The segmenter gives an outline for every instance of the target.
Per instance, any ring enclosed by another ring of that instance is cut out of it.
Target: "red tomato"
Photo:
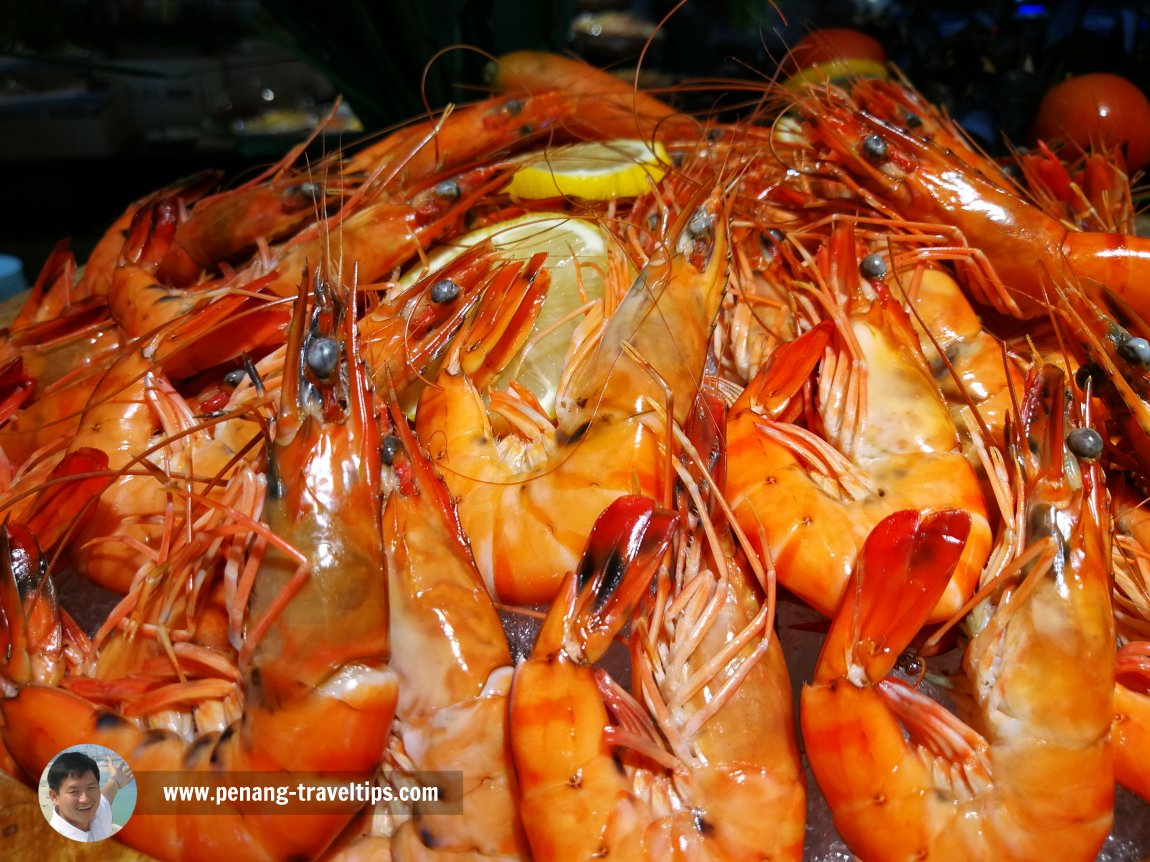
[[[1043,98],[1032,131],[1032,139],[1040,139],[1050,143],[1061,141],[1065,143],[1071,156],[1076,156],[1090,143],[1102,143],[1111,148],[1125,147],[1127,168],[1134,172],[1150,164],[1150,102],[1139,88],[1124,78],[1113,74],[1095,73],[1071,78],[1050,88]]]
[[[843,28],[829,28],[813,31],[797,43],[791,51],[790,60],[796,72],[820,64],[841,60],[869,60],[879,63],[886,62],[886,54],[881,44],[874,38],[855,30]]]

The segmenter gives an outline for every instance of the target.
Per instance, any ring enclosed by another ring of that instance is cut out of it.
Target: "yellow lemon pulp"
[[[841,59],[822,63],[797,73],[786,80],[784,86],[795,91],[808,84],[822,84],[829,80],[832,84],[841,85],[860,78],[874,78],[885,80],[889,78],[889,70],[884,63],[866,59]]]
[[[515,173],[506,191],[523,199],[541,199],[562,196],[593,200],[606,200],[623,197],[634,197],[647,191],[664,176],[670,161],[662,144],[655,141],[653,148],[643,141],[631,139],[617,139],[608,141],[580,143],[529,156],[522,167]]]
[[[502,388],[514,379],[532,392],[549,415],[554,416],[555,391],[561,375],[572,334],[583,316],[573,313],[586,302],[602,298],[610,238],[593,222],[559,213],[544,212],[529,214],[479,229],[454,240],[431,254],[427,264],[405,273],[399,283],[406,288],[420,278],[445,266],[465,249],[486,239],[491,239],[496,253],[508,259],[526,261],[540,251],[548,252],[544,265],[551,275],[548,293],[526,346],[494,384]]]

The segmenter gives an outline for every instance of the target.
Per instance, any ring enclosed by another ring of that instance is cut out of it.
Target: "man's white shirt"
[[[112,815],[111,806],[106,798],[100,793],[98,809],[88,831],[81,830],[72,825],[57,812],[53,813],[50,824],[57,832],[70,839],[81,842],[95,842],[110,837],[113,833]]]

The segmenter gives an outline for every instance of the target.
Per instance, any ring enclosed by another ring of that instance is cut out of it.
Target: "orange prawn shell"
[[[698,134],[698,122],[656,98],[637,89],[631,84],[582,61],[547,52],[523,50],[506,54],[496,59],[491,66],[492,84],[502,92],[527,95],[534,100],[557,89],[573,108],[571,116],[562,123],[560,130],[585,139],[622,138],[650,139],[673,133]]]
[[[308,292],[301,291],[289,340],[277,440],[270,455],[268,499],[264,511],[265,521],[276,535],[304,553],[308,572],[294,599],[278,612],[252,657],[260,671],[260,681],[272,703],[283,697],[298,698],[325,680],[337,668],[353,660],[385,661],[389,653],[387,590],[376,584],[386,571],[380,526],[380,429],[373,396],[360,358],[353,311],[344,307],[341,320],[326,323],[328,328],[341,324],[340,349],[348,354],[347,408],[340,408],[329,391],[314,394],[320,403],[308,402],[303,336]],[[299,563],[274,546],[268,548],[252,603],[252,616],[257,620],[279,601],[279,594],[297,580]],[[344,589],[333,590],[334,583],[346,584]]]
[[[1115,690],[1115,718],[1113,728],[1114,760],[1116,781],[1124,786],[1136,792],[1144,799],[1150,799],[1150,759],[1145,755],[1150,749],[1150,695],[1146,691],[1124,685],[1119,682]]]
[[[421,430],[432,458],[437,460],[457,501],[460,519],[466,527],[479,570],[487,577],[493,573],[489,587],[498,599],[524,604],[551,602],[566,570],[573,569],[592,524],[609,503],[631,491],[656,498],[661,486],[660,477],[649,467],[666,455],[654,432],[638,423],[594,421],[563,449],[543,443],[547,451],[562,451],[562,455],[525,474],[513,477],[488,447],[493,434],[487,414],[477,394],[465,378],[441,378],[439,386],[425,391],[425,399],[451,395],[453,389],[464,388],[472,397],[450,401],[452,409],[442,411],[443,420],[431,433]],[[454,465],[471,449],[466,475]],[[523,547],[533,547],[533,553],[524,558]],[[417,417],[432,415],[421,407]]]
[[[787,451],[753,429],[750,421],[735,422],[729,434],[728,451],[733,462],[756,464],[752,488],[744,488],[744,481],[732,479],[731,500],[740,524],[762,558],[773,560],[781,582],[826,616],[832,616],[842,598],[860,548],[874,524],[908,505],[906,497],[878,494],[857,503],[843,502],[807,480],[810,471]],[[981,487],[962,455],[956,452],[950,457],[933,459],[927,464],[914,454],[888,459],[887,475],[913,489],[924,511],[938,510],[925,502],[967,498],[976,512],[983,508]],[[937,622],[946,619],[960,608],[976,584],[991,545],[990,527],[983,515],[975,529],[952,580],[931,618]],[[783,484],[788,490],[784,499],[772,487]]]
[[[425,389],[416,416],[416,428],[457,500],[460,519],[470,539],[476,562],[490,589],[499,600],[528,605],[552,600],[564,571],[574,566],[594,521],[608,504],[629,493],[663,499],[669,453],[662,408],[670,391],[674,396],[673,419],[682,422],[703,373],[713,323],[724,296],[728,253],[726,200],[720,187],[703,186],[696,190],[670,229],[666,242],[631,286],[592,350],[583,351],[578,365],[567,370],[557,400],[558,428],[532,441],[507,460],[499,451],[486,406],[468,377],[446,362],[434,386]]]
[[[512,749],[516,752],[516,769],[521,789],[520,809],[524,824],[530,832],[532,856],[540,861],[594,859],[605,845],[616,849],[625,838],[609,831],[610,815],[620,804],[642,807],[640,802],[630,797],[626,778],[613,762],[612,751],[602,733],[611,722],[589,669],[556,656],[545,662],[528,662],[517,667],[511,702]],[[546,768],[533,768],[530,764],[539,760],[518,753],[548,752]],[[533,822],[546,818],[554,828],[530,831]]]
[[[765,416],[768,406],[755,403],[769,380],[801,386],[802,380],[789,379],[804,341],[812,341],[808,351],[819,348],[815,330],[793,343],[795,351],[765,369],[732,410],[728,426],[728,496],[739,523],[762,558],[772,560],[782,584],[829,617],[839,605],[861,547],[875,525],[898,510],[913,509],[928,513],[954,507],[972,514],[972,530],[951,581],[930,618],[942,621],[958,611],[973,591],[990,552],[992,539],[985,501],[977,475],[960,450],[954,425],[928,371],[906,313],[882,290],[876,300],[847,324],[852,338],[861,345],[868,369],[867,397],[863,399],[863,417],[851,421],[869,428],[841,454],[864,472],[874,487],[850,490],[804,463],[806,444],[796,431]],[[838,408],[854,393],[854,383],[843,385],[836,375],[843,366],[853,370],[852,360],[828,346],[820,379],[825,409]],[[836,469],[827,461],[827,474]]]

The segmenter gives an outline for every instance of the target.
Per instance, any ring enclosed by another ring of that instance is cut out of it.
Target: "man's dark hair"
[[[82,778],[88,771],[92,772],[98,782],[100,777],[99,767],[94,759],[87,755],[77,751],[69,751],[58,756],[49,769],[47,779],[49,787],[53,792],[57,792],[66,778]]]

